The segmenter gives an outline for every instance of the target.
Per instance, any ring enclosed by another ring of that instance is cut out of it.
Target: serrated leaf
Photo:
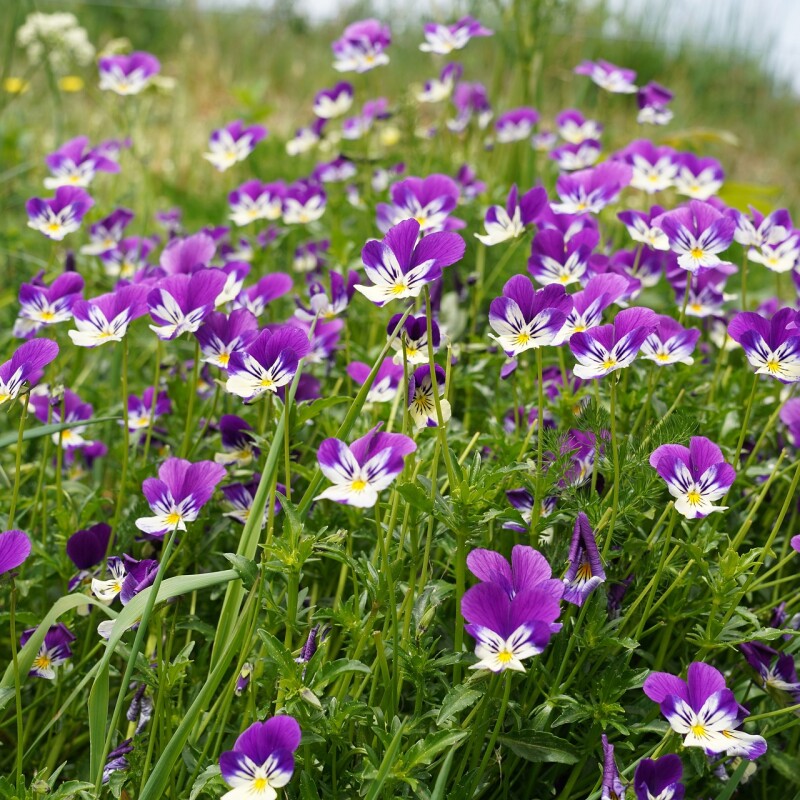
[[[258,567],[255,561],[234,553],[223,553],[224,557],[230,562],[233,568],[239,576],[245,589],[250,590],[257,579],[258,573]]]
[[[433,512],[433,502],[428,491],[424,490],[418,483],[403,483],[396,486],[398,492],[409,505],[419,510],[429,513]]]
[[[498,742],[508,747],[515,755],[528,761],[539,763],[558,763],[569,764],[576,763],[579,759],[576,748],[567,741],[561,738],[548,733],[531,731],[526,733],[522,732],[518,737],[504,736],[498,737]]]
[[[316,691],[320,690],[338,676],[347,673],[354,673],[371,674],[370,668],[360,661],[351,659],[340,659],[335,661],[327,663],[318,671],[312,684],[312,688]]]
[[[438,726],[442,726],[461,711],[474,705],[484,694],[476,689],[469,688],[466,684],[460,684],[455,686],[448,692],[443,701],[436,721]]]
[[[443,751],[449,748],[454,747],[468,737],[470,732],[465,730],[446,730],[437,732],[427,737],[422,741],[418,742],[407,751],[404,758],[404,766],[409,769],[429,764]]]

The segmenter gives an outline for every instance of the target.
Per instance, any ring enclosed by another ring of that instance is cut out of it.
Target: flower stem
[[[122,372],[121,376],[122,396],[123,440],[123,452],[117,500],[112,526],[113,533],[117,537],[123,506],[127,496],[126,487],[130,446],[130,435],[128,409],[128,374],[129,358],[128,335],[122,338]]]
[[[735,455],[733,459],[733,466],[737,471],[740,466],[740,457],[745,438],[747,434],[747,428],[759,380],[758,374],[755,374],[753,380],[751,391],[745,409],[745,414],[741,426],[741,430]]]
[[[18,667],[17,644],[15,620],[17,589],[13,574],[11,578],[10,607],[9,612],[10,635],[15,688],[16,718],[17,735],[16,740],[16,780],[17,792],[19,796],[24,785],[22,772],[23,768],[24,734],[22,710],[21,685],[21,678]]]
[[[615,376],[611,376],[610,389],[610,412],[612,460],[614,480],[612,497],[611,514],[608,531],[603,548],[602,555],[605,560],[611,546],[618,512],[620,479],[619,450],[617,435],[616,407],[617,403],[617,396]]]
[[[512,674],[511,670],[506,670],[503,695],[495,726],[492,732],[476,775],[473,781],[471,790],[467,796],[471,798],[478,787],[481,779],[492,756],[494,748],[503,725],[505,716],[509,701],[511,688]]]
[[[199,339],[195,339],[195,345],[191,385],[190,383],[183,442],[181,449],[181,458],[185,458],[189,450],[192,426],[192,422],[199,374],[200,352],[200,346]]]
[[[25,397],[21,403],[21,414],[18,428],[17,445],[15,460],[15,472],[14,481],[7,525],[7,529],[12,529],[18,500],[21,478],[21,470],[23,437],[27,412],[27,397]]]

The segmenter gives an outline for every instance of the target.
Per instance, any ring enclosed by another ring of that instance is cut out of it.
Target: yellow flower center
[[[505,648],[497,654],[497,661],[502,664],[506,664],[510,663],[513,658],[512,652]]]
[[[687,499],[689,503],[693,505],[697,505],[701,500],[701,496],[697,489],[691,489],[687,494]]]
[[[402,294],[407,290],[407,286],[403,283],[400,283],[393,285],[390,291],[392,295],[398,296]]]
[[[45,653],[43,654],[39,654],[34,660],[33,665],[35,669],[42,670],[46,670],[50,668],[52,662],[50,657]]]
[[[53,233],[59,232],[61,228],[61,224],[57,222],[52,222],[47,225],[48,232],[49,231]]]
[[[617,360],[611,357],[607,357],[604,361],[602,365],[604,369],[609,370],[617,365]]]
[[[657,353],[655,358],[659,361],[663,362],[667,362],[668,361],[670,357],[668,353]]]
[[[171,526],[176,526],[182,521],[181,516],[178,512],[174,511],[168,514],[165,519],[166,523]]]
[[[269,388],[273,386],[274,382],[271,378],[265,377],[266,378],[262,378],[259,385],[264,388]]]
[[[704,257],[704,252],[702,248],[698,247],[695,247],[691,249],[690,253],[693,258],[698,260]]]
[[[774,358],[768,360],[766,365],[769,372],[774,374],[780,371],[780,361]]]
[[[367,486],[367,481],[360,478],[353,481],[351,485],[351,490],[358,492],[363,491]]]
[[[218,356],[218,363],[222,366],[227,367],[229,363],[230,357],[230,353],[220,353]]]
[[[268,780],[264,777],[258,777],[253,780],[252,790],[256,792],[262,793],[268,785]]]
[[[530,342],[531,338],[530,334],[526,332],[521,332],[523,333],[518,334],[514,343],[518,346],[525,346]]]
[[[706,732],[704,725],[698,723],[691,726],[690,730],[695,736],[700,737],[704,737]]]
[[[587,562],[583,562],[580,566],[577,572],[576,578],[582,581],[586,581],[592,577],[592,570],[591,565]]]

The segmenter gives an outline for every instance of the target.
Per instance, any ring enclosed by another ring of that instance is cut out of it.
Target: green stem
[[[496,722],[476,775],[473,780],[471,790],[467,796],[472,797],[480,784],[481,779],[493,754],[494,748],[503,725],[505,716],[509,701],[511,688],[512,675],[512,671],[506,669],[503,695]]]
[[[24,737],[20,674],[18,666],[17,643],[15,621],[17,589],[13,573],[10,578],[11,582],[10,605],[10,631],[15,690],[16,717],[17,740],[16,745],[16,782],[18,796],[22,796],[21,791],[24,787],[22,771],[23,767]]]
[[[130,446],[130,435],[128,409],[128,376],[129,358],[128,335],[122,338],[122,372],[121,376],[122,396],[123,438],[123,449],[121,469],[116,506],[112,526],[113,535],[118,537],[120,520],[124,503],[127,496],[126,487]]]
[[[155,372],[153,382],[153,393],[144,447],[143,450],[143,463],[147,465],[152,436],[155,413],[159,391],[160,375],[162,355],[162,339],[157,340],[155,359]]]
[[[733,466],[738,471],[740,467],[740,457],[745,438],[747,434],[748,424],[759,380],[759,375],[755,374],[753,378],[752,388],[745,408],[745,414],[741,426],[741,430],[734,458],[733,459]]]
[[[605,541],[602,553],[603,558],[606,558],[611,546],[618,512],[620,481],[619,446],[617,435],[617,420],[616,407],[617,403],[616,376],[611,375],[610,387],[610,412],[612,460],[614,480],[609,528]]]
[[[14,481],[7,525],[7,529],[12,529],[14,521],[19,494],[21,479],[21,471],[24,427],[27,415],[27,396],[21,400],[21,414],[18,429],[17,446],[15,458],[15,472]]]
[[[183,442],[181,449],[181,458],[185,458],[188,453],[191,438],[193,415],[198,383],[200,358],[200,344],[198,339],[195,339],[195,344],[193,366],[191,383],[190,383]]]

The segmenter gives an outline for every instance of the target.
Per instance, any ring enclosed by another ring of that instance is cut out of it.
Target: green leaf
[[[398,492],[406,501],[411,506],[427,513],[433,512],[433,502],[428,491],[424,490],[418,483],[403,483],[396,486]]]
[[[566,764],[576,763],[579,759],[576,748],[564,739],[548,733],[529,731],[519,733],[519,738],[508,736],[498,736],[498,742],[508,747],[515,755],[526,760],[539,763],[544,762],[550,762]]]
[[[474,705],[476,701],[482,697],[483,693],[477,690],[469,688],[466,684],[459,684],[450,689],[443,701],[436,721],[438,726],[442,726],[461,711]]]
[[[120,415],[112,415],[81,421],[57,423],[39,426],[25,430],[22,437],[24,441],[32,440],[48,436],[66,430],[78,427],[86,427],[97,424],[121,419]],[[16,443],[18,438],[18,431],[0,436],[0,449]]]
[[[234,553],[223,553],[224,557],[229,561],[240,578],[245,589],[247,590],[251,589],[255,582],[258,575],[258,567],[255,561]]]
[[[292,655],[274,635],[263,629],[256,631],[266,647],[268,656],[277,662],[282,673],[282,677],[287,677],[295,675],[297,667]]]
[[[404,766],[409,769],[416,767],[430,764],[441,752],[449,748],[454,748],[471,734],[466,730],[446,730],[436,732],[411,747],[405,755]]]
[[[302,425],[318,416],[324,411],[331,407],[345,403],[351,403],[353,398],[345,396],[329,397],[321,398],[299,405],[296,410],[297,422],[294,424]]]
[[[335,661],[325,664],[318,672],[311,686],[316,692],[322,689],[335,678],[342,674],[349,673],[354,673],[371,674],[370,668],[360,661],[351,659],[340,659]]]

